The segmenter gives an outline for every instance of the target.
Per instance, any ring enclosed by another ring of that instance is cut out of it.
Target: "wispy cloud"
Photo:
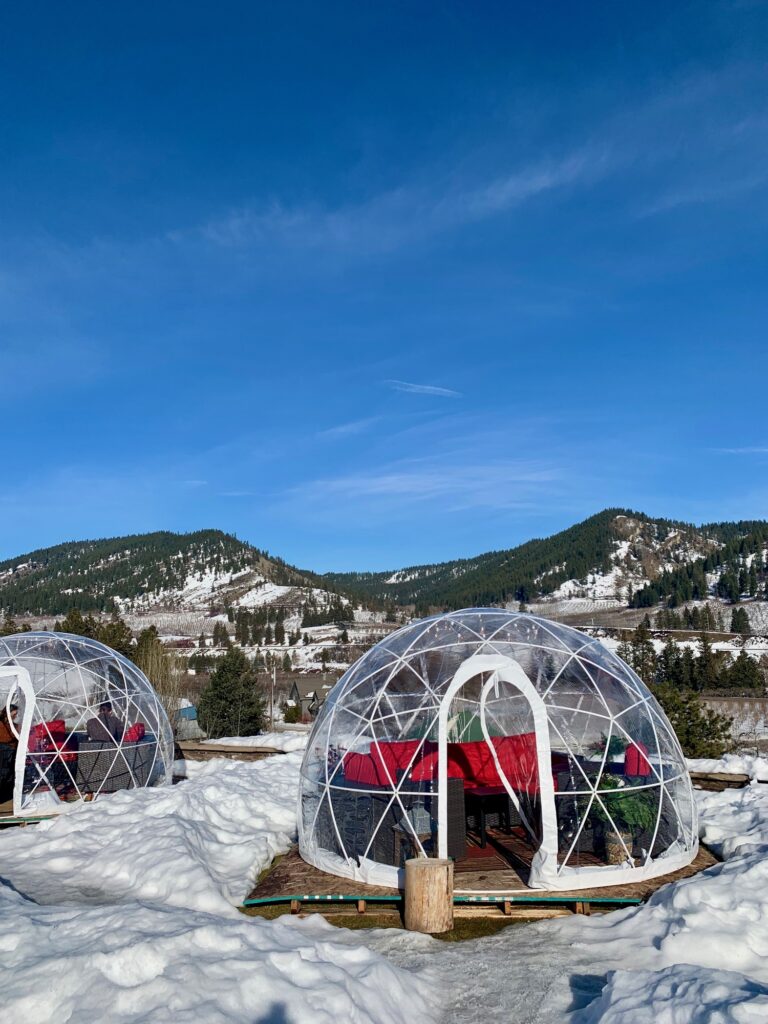
[[[325,249],[339,252],[352,251],[385,252],[424,237],[503,214],[541,195],[596,180],[608,172],[612,162],[606,148],[587,147],[554,159],[538,161],[483,180],[467,181],[464,175],[455,172],[441,181],[435,176],[427,184],[411,183],[373,195],[365,200],[332,208],[317,204],[290,206],[277,201],[244,205],[189,231],[174,231],[167,236],[172,242],[184,242],[196,237],[218,247],[238,249],[264,244],[294,249]]]
[[[336,426],[319,431],[316,435],[318,438],[332,440],[364,433],[381,420],[381,416],[372,416],[340,424]]]
[[[561,479],[561,472],[554,467],[530,461],[467,462],[459,465],[451,458],[429,458],[421,460],[404,460],[384,466],[379,471],[364,471],[309,481],[290,489],[282,498],[288,505],[297,508],[311,507],[314,515],[337,515],[340,506],[372,520],[412,515],[415,507],[432,506],[447,514],[468,509],[501,509],[530,508],[544,498]]]
[[[414,383],[391,379],[384,382],[395,390],[414,394],[453,398],[462,397],[462,393],[452,389],[431,385]]]
[[[649,216],[670,211],[680,207],[720,203],[765,186],[768,182],[768,171],[761,171],[741,177],[712,183],[696,183],[670,191],[662,195],[639,211],[639,216]]]
[[[718,448],[714,449],[717,453],[736,455],[761,455],[768,454],[768,447],[762,446],[744,446],[746,447]]]

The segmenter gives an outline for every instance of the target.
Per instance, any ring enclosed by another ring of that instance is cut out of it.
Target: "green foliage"
[[[652,607],[664,600],[671,609],[692,600],[705,599],[708,594],[707,573],[721,571],[716,590],[718,596],[736,603],[745,591],[755,595],[759,592],[759,578],[755,562],[759,559],[760,574],[765,575],[762,559],[762,552],[768,541],[768,521],[744,521],[734,523],[709,524],[701,527],[700,533],[711,538],[713,549],[709,555],[663,573],[658,578],[634,594],[631,603],[633,607]],[[751,569],[746,569],[747,556],[752,556]]]
[[[334,598],[327,606],[319,607],[315,601],[308,601],[304,606],[301,623],[302,628],[343,622],[345,619],[349,619],[351,614],[349,605],[340,597],[336,594]]]
[[[751,633],[749,618],[746,610],[742,607],[735,607],[731,613],[730,631],[748,637]]]
[[[710,692],[722,691],[735,692],[756,692],[766,686],[763,673],[758,664],[742,650],[732,663],[723,652],[714,652],[708,633],[703,632],[698,636],[696,657],[688,646],[681,647],[669,636],[661,653],[657,656],[652,645],[650,632],[644,622],[635,631],[621,641],[617,650],[618,655],[630,665],[646,683],[670,684],[676,688]]]
[[[590,749],[593,753],[602,757],[607,746],[606,759],[609,763],[624,753],[626,744],[620,736],[612,735],[609,741],[607,736],[604,732],[600,738],[592,744]]]
[[[750,690],[763,692],[765,685],[763,674],[756,661],[748,655],[743,649],[727,671],[727,681],[729,689],[742,692]]]
[[[300,722],[302,716],[301,707],[297,704],[293,706],[287,706],[284,710],[283,715],[285,723],[290,724],[295,724]]]
[[[114,614],[108,621],[102,621],[91,615],[83,616],[79,609],[70,609],[65,618],[55,623],[54,631],[72,634],[97,640],[126,657],[135,661],[135,650],[133,633],[123,619]]]
[[[233,735],[241,736],[258,734],[264,726],[265,699],[252,666],[240,648],[232,646],[219,661],[208,685],[201,695],[198,705],[198,718],[202,727],[211,738]]]
[[[733,742],[731,735],[732,719],[715,711],[703,704],[695,691],[680,689],[672,685],[667,684],[654,687],[654,694],[662,706],[674,729],[685,755],[694,758],[718,758],[732,748]]]
[[[611,791],[611,795],[605,799],[605,810],[602,804],[595,800],[592,806],[592,813],[610,827],[614,824],[617,829],[634,833],[651,830],[654,826],[657,812],[658,792],[654,790],[636,790],[629,786],[623,785],[623,780],[610,774],[603,774],[600,779],[599,792]]]

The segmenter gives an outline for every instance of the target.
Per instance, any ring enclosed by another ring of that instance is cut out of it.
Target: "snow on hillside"
[[[663,572],[695,560],[703,556],[713,544],[705,537],[689,535],[679,530],[671,530],[663,539],[659,538],[656,525],[618,514],[613,522],[621,537],[613,541],[613,550],[610,556],[611,568],[606,571],[597,566],[581,579],[569,579],[541,600],[547,606],[557,605],[559,614],[578,611],[572,606],[575,600],[596,602],[598,607],[578,607],[580,613],[598,610],[601,602],[614,602],[610,605],[601,605],[605,609],[625,604],[630,590],[637,591]],[[539,577],[539,583],[553,572],[565,570],[566,565],[556,567]]]

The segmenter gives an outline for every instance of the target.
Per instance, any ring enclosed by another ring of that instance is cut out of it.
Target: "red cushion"
[[[639,777],[645,777],[651,775],[651,767],[647,757],[648,749],[644,743],[637,741],[628,745],[625,754],[624,772],[626,776]]]
[[[387,779],[385,775],[381,775],[377,769],[377,764],[369,754],[350,752],[344,755],[343,763],[345,778],[350,781],[376,786],[387,784]]]
[[[144,738],[145,732],[145,725],[141,722],[136,722],[125,731],[124,742],[133,743],[138,742]]]

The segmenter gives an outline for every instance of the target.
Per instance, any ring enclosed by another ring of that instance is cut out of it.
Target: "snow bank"
[[[204,741],[205,745],[216,746],[226,745],[244,747],[263,747],[286,752],[303,750],[306,746],[310,730],[284,730],[286,731],[264,733],[254,736],[239,737],[241,736],[224,737],[213,740]]]
[[[529,1024],[651,1024],[744,1024],[768,1020],[764,999],[768,984],[768,787],[755,782],[746,789],[697,794],[703,838],[727,859],[696,876],[661,887],[645,905],[603,915],[566,918],[507,929],[495,937],[465,943],[441,944],[429,937],[381,933],[367,941],[401,967],[437,969],[447,996],[446,1024],[487,1024],[488,1020],[525,1021]]]
[[[0,837],[0,875],[26,896],[43,903],[80,902],[113,902],[130,899],[146,900],[178,907],[232,914],[260,872],[279,853],[287,851],[295,833],[299,756],[298,752],[249,763],[220,759],[201,764],[193,778],[174,787],[120,792],[29,829],[6,830]]]
[[[746,754],[727,754],[719,759],[710,758],[694,759],[687,759],[688,770],[695,771],[717,773],[748,774],[750,778],[763,782],[768,782],[768,758],[764,757]]]
[[[697,794],[701,824],[700,832],[703,840],[721,856],[730,858],[737,853],[763,853],[768,858],[768,787],[753,782],[748,788],[717,793],[702,792]],[[746,867],[747,861],[738,860],[737,865]]]
[[[48,823],[0,833],[0,1021],[55,1021],[59,1024],[166,1024],[171,1021],[203,1021],[207,1024],[339,1024],[395,1024],[412,1019],[429,1024],[439,1017],[433,986],[426,978],[398,968],[358,939],[344,941],[346,935],[319,918],[302,921],[286,916],[274,921],[243,917],[234,909],[275,854],[286,850],[295,834],[299,752],[248,763],[220,759],[197,765],[195,778],[171,788],[128,791],[79,808]]]
[[[600,998],[572,1017],[572,1024],[685,1024],[759,1024],[768,1020],[768,987],[748,980],[741,974],[720,970],[703,970],[682,965],[678,965],[661,971],[618,971],[611,974]]]
[[[0,917],[8,923],[0,935],[2,987],[1,1021],[55,1021],[59,1024],[165,1024],[169,1021],[200,1021],[209,1024],[251,1024],[255,1022],[333,1024],[401,1024],[405,1019],[428,1023],[438,1017],[425,982],[406,974],[360,944],[354,946],[334,941],[338,931],[319,918],[303,921],[284,917],[275,921],[235,918],[135,904],[107,907],[39,907],[0,885]]]

